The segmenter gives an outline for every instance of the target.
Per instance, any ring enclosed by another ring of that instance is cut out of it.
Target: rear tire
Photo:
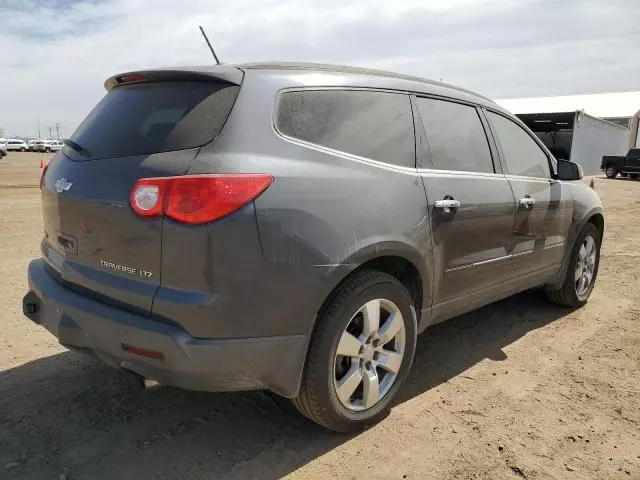
[[[591,223],[587,223],[578,237],[571,251],[569,262],[563,283],[558,289],[550,284],[545,285],[545,293],[548,299],[557,304],[573,308],[581,307],[586,303],[594,287],[598,271],[601,241],[601,232]],[[583,283],[585,278],[589,282]]]
[[[612,167],[608,167],[607,169],[606,167],[605,173],[606,177],[611,179],[615,178],[618,172]]]
[[[321,313],[309,347],[308,357],[299,393],[292,401],[298,410],[305,416],[324,427],[337,432],[357,431],[376,423],[386,416],[390,403],[406,379],[414,357],[417,331],[417,318],[414,304],[408,291],[395,277],[378,271],[362,271],[346,281],[332,297],[329,304]],[[377,317],[379,328],[375,327]]]

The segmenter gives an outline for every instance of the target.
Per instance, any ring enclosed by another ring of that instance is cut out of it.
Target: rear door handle
[[[536,202],[535,198],[532,198],[528,195],[524,196],[526,197],[520,199],[519,202],[520,205],[523,206],[527,208],[531,208]]]
[[[454,209],[460,207],[460,201],[452,199],[444,199],[442,200],[436,200],[434,204],[436,208],[442,208],[444,213],[449,213]]]

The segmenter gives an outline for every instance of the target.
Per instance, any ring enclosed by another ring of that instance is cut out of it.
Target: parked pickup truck
[[[627,177],[628,174],[633,179],[640,177],[640,147],[629,150],[626,156],[603,156],[602,159],[601,169],[604,170],[607,178],[615,178],[619,173],[621,177]]]

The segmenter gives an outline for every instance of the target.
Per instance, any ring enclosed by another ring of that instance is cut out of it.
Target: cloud
[[[67,137],[104,93],[103,81],[116,72],[162,66],[208,64],[212,60],[196,27],[203,24],[223,62],[234,63],[269,60],[314,61],[368,66],[439,79],[494,97],[527,96],[635,90],[640,73],[640,60],[635,46],[640,42],[640,2],[629,0],[603,2],[592,0],[559,1],[553,0],[396,0],[392,1],[238,0],[227,2],[204,0],[112,0],[108,1],[64,0],[0,0],[0,16],[8,20],[0,32],[0,44],[6,57],[0,75],[3,100],[0,104],[0,124],[8,135],[34,135],[38,117],[43,128],[59,121]]]

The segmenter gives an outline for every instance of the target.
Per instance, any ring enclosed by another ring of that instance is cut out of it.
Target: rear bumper
[[[268,389],[286,397],[296,396],[298,390],[307,347],[307,338],[303,335],[216,340],[194,338],[184,330],[101,303],[70,290],[59,283],[47,272],[44,260],[40,259],[31,262],[28,268],[29,286],[30,290],[23,299],[23,311],[29,319],[44,327],[57,337],[60,343],[70,348],[90,352],[109,365],[131,371],[164,384],[192,390],[217,391]],[[129,346],[139,349],[136,354],[124,349]]]

